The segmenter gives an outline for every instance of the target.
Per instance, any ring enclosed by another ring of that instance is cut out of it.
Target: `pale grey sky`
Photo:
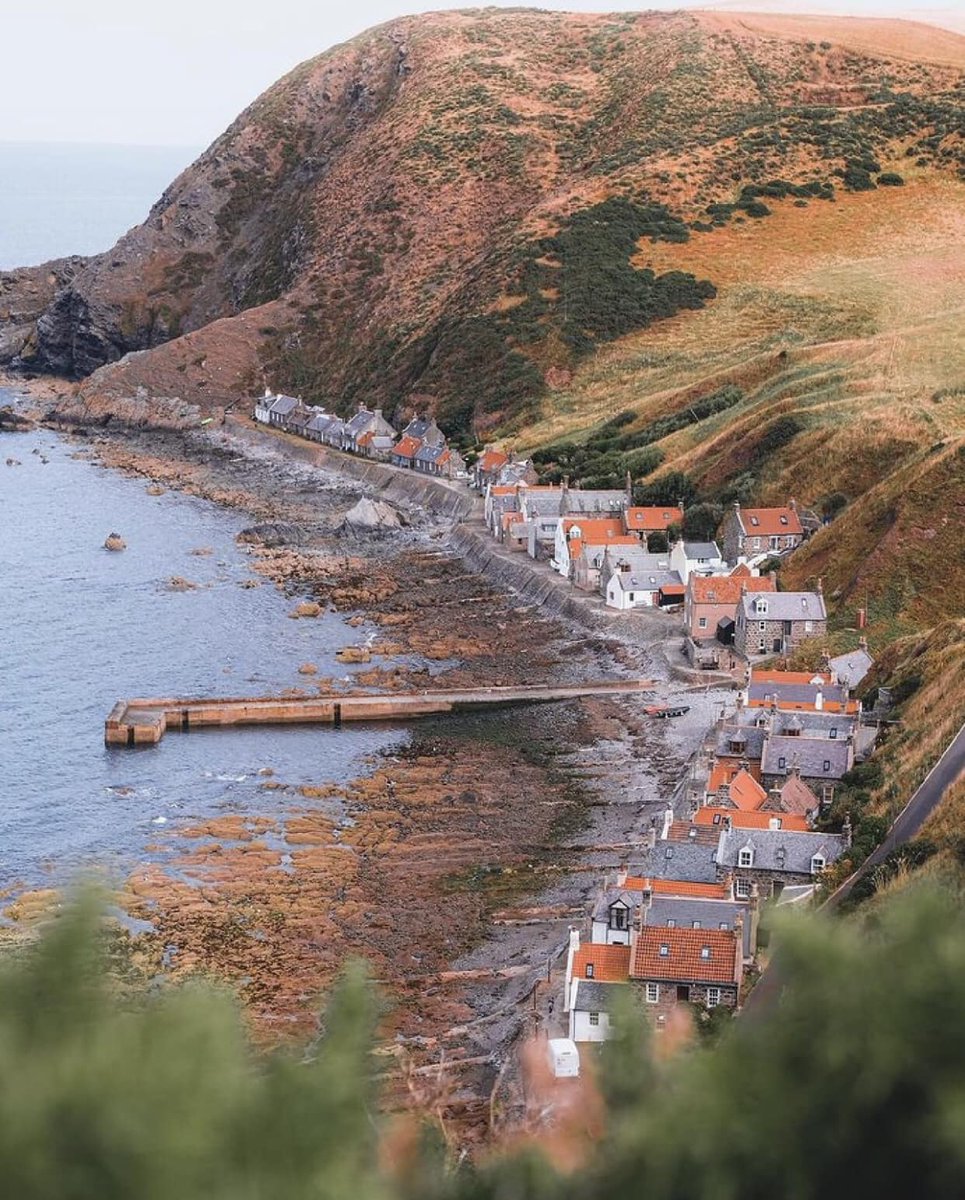
[[[151,5],[124,0],[29,0],[3,6],[2,28],[4,49],[0,78],[0,141],[35,142],[65,141],[205,146],[257,95],[297,63],[380,22],[402,14],[463,5],[414,0],[356,0],[352,3],[299,0],[169,0]],[[777,0],[773,2],[726,3],[727,8],[829,11],[857,15],[902,15],[961,28],[958,7],[935,0]],[[616,0],[543,0],[539,8],[604,12],[636,7]],[[680,8],[698,6],[685,0],[651,0],[639,7]],[[520,0],[487,0],[501,7],[521,7]]]

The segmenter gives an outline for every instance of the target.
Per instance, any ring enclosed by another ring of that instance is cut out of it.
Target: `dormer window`
[[[838,732],[836,727],[832,727],[829,731],[829,737],[832,741],[837,738],[837,732]]]
[[[665,851],[665,858],[669,860],[673,858],[673,847],[668,846]]]
[[[817,874],[824,870],[826,864],[826,860],[824,856],[820,854],[815,854],[811,860],[811,874]]]
[[[766,599],[758,598],[755,602],[755,612],[759,614],[766,614],[768,610],[768,603]]]
[[[782,756],[778,759],[779,769],[786,769],[786,757]]]
[[[700,929],[702,926],[700,920],[696,920],[692,922],[692,929]]]
[[[753,849],[749,847],[739,850],[738,865],[744,868],[748,868],[753,866]]]
[[[786,859],[786,849],[782,847],[776,851],[776,860],[778,865],[782,867],[785,865]]]
[[[622,905],[612,905],[610,911],[610,925],[613,930],[626,930],[628,927],[628,910]]]

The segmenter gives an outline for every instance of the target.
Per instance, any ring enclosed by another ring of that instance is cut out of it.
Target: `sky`
[[[358,0],[348,3],[323,0],[166,0],[161,4],[137,4],[129,0],[33,0],[3,7],[2,31],[6,49],[0,74],[0,142],[58,142],[185,146],[199,149],[210,143],[250,101],[299,62],[382,21],[429,8],[468,7],[467,3],[440,4],[427,0]],[[934,0],[766,0],[729,0],[720,7],[751,10],[824,11],[855,15],[900,15],[965,29],[956,5]],[[617,0],[543,0],[539,8],[603,12],[635,7]],[[642,8],[695,7],[693,0],[649,0]],[[487,0],[500,7],[523,7],[519,0]]]

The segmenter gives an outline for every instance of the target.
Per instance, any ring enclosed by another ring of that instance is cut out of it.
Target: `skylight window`
[[[659,951],[659,955],[662,957],[668,957],[670,948],[669,949],[669,944],[664,943],[660,944]]]

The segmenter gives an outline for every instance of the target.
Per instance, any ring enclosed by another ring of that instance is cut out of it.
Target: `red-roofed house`
[[[486,447],[477,460],[473,469],[473,486],[480,491],[484,491],[487,485],[497,483],[501,469],[508,464],[509,458],[507,454],[493,447]]]
[[[724,760],[715,763],[708,780],[706,802],[721,808],[734,808],[746,811],[757,811],[763,806],[767,798],[767,793],[760,783],[751,773],[749,766]],[[759,773],[759,763],[755,766]]]
[[[737,563],[741,557],[748,559],[763,555],[783,555],[792,550],[804,540],[804,532],[795,503],[792,499],[787,506],[770,508],[754,508],[742,509],[737,501],[723,522],[721,543],[724,557],[728,563]]]
[[[805,816],[796,813],[759,810],[749,811],[708,805],[698,809],[693,817],[693,824],[702,828],[711,828],[714,832],[714,841],[716,845],[720,826],[728,819],[734,829],[783,829],[795,832],[808,832],[810,826]]]
[[[409,435],[404,435],[393,448],[390,461],[397,466],[410,468],[414,467],[415,457],[422,445],[421,440]]]
[[[634,506],[626,508],[623,515],[625,531],[629,533],[646,534],[653,532],[665,532],[673,525],[681,526],[683,521],[683,509],[675,506]]]
[[[574,553],[582,553],[582,543],[605,547],[608,542],[625,538],[620,518],[566,517],[559,517],[558,522],[551,565],[566,579],[571,579]],[[597,583],[599,579],[599,568],[597,568]]]
[[[643,926],[633,944],[629,972],[632,982],[642,988],[644,1000],[656,1015],[658,1023],[680,1002],[700,1003],[710,1008],[720,1005],[736,1008],[743,971],[742,925],[738,920],[738,928],[728,930],[655,926]]]
[[[718,624],[722,621],[736,622],[737,607],[740,602],[743,586],[749,592],[776,592],[776,583],[772,575],[754,576],[746,565],[741,564],[728,576],[703,576],[692,573],[688,578],[684,602],[684,620],[687,633],[696,641],[716,638],[718,634]]]

